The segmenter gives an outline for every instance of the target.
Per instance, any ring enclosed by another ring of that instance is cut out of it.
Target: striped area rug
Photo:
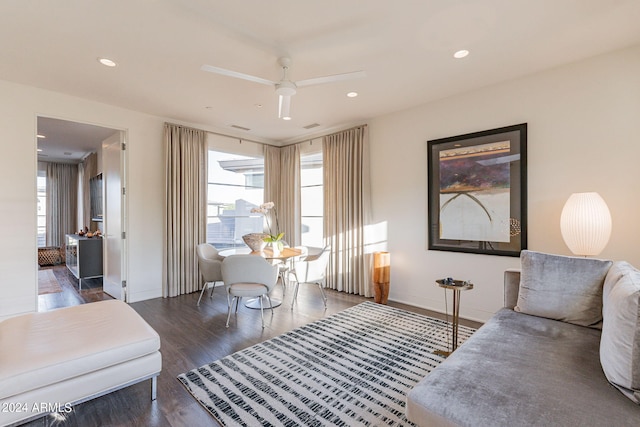
[[[410,389],[444,359],[432,353],[437,349],[446,350],[450,333],[445,321],[370,302],[365,302],[351,308],[235,353],[220,360],[182,374],[177,377],[192,395],[224,426],[296,426],[413,425],[405,418],[405,398]],[[475,330],[460,325],[459,334],[461,342],[467,339]]]

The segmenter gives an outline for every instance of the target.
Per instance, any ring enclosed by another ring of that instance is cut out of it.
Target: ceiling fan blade
[[[204,64],[206,65],[202,65],[201,70],[227,76],[241,79],[271,86],[275,86],[276,82],[250,75],[221,68]]]
[[[366,73],[363,71],[356,71],[347,73],[332,75],[302,80],[295,83],[297,87],[302,87],[306,86],[323,84],[353,79],[366,77]]]

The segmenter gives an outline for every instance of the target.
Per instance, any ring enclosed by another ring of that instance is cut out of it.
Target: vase
[[[270,242],[271,250],[272,248],[273,255],[279,255],[283,249],[283,245],[282,241],[273,241],[275,242]]]
[[[242,236],[243,240],[251,250],[255,252],[259,252],[263,250],[266,245],[265,238],[269,237],[269,235],[264,233],[252,233]]]

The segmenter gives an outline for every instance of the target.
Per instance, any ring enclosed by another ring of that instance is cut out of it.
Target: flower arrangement
[[[278,250],[282,250],[283,246],[282,240],[284,236],[284,232],[279,232],[279,225],[278,220],[277,211],[273,202],[262,203],[259,207],[251,209],[251,213],[259,213],[264,215],[266,220],[269,231],[269,236],[263,239],[266,243],[272,243],[273,246],[277,247]],[[273,216],[275,220],[275,234],[273,233],[269,219],[269,211],[273,209]]]

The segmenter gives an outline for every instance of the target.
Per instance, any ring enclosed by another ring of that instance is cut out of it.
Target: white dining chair
[[[327,299],[323,287],[325,280],[327,267],[331,252],[331,247],[326,245],[319,254],[308,254],[305,258],[295,262],[295,265],[292,271],[292,275],[296,283],[292,302],[291,309],[296,301],[300,283],[306,283],[318,285],[324,305],[325,309],[327,308]]]
[[[212,298],[216,283],[223,281],[221,269],[223,257],[219,256],[217,249],[214,246],[207,243],[204,243],[197,245],[196,250],[199,269],[204,282],[197,304],[199,306],[203,295],[209,284],[211,284],[210,298]]]
[[[240,302],[243,297],[259,297],[260,305],[262,324],[262,328],[264,328],[264,309],[263,298],[266,297],[273,314],[273,306],[270,299],[269,292],[275,287],[278,277],[278,266],[272,264],[260,256],[252,255],[232,255],[225,258],[222,264],[222,276],[227,291],[228,307],[228,312],[226,326],[228,329],[232,309],[234,302],[236,314]],[[232,299],[228,299],[231,295]]]

